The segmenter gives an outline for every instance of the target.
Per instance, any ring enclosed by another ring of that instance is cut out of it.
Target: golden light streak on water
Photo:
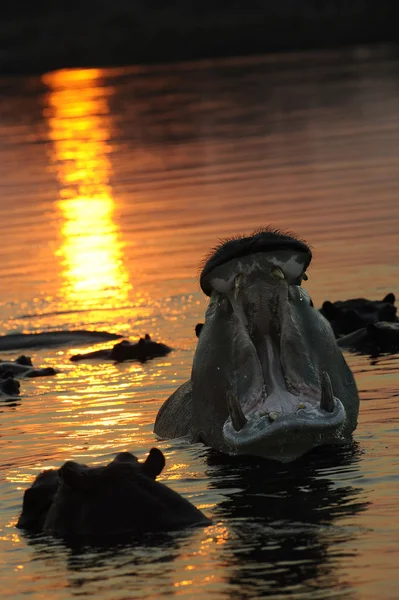
[[[95,69],[79,71],[61,71],[44,75],[43,80],[50,90],[47,98],[48,108],[45,112],[53,145],[53,161],[60,186],[60,198],[56,204],[62,218],[60,228],[61,244],[55,254],[61,259],[63,283],[61,291],[65,299],[66,308],[75,307],[80,309],[107,308],[124,305],[128,302],[131,286],[128,273],[123,264],[123,245],[119,231],[114,219],[115,205],[110,184],[111,163],[109,159],[111,127],[108,102],[108,95],[112,94],[112,88],[101,87],[101,71]]]
[[[222,545],[226,543],[229,537],[229,533],[228,528],[221,523],[218,523],[207,528],[208,537],[201,541],[200,549],[196,554],[202,556],[206,556],[211,557],[216,551],[215,546]]]
[[[191,580],[182,580],[184,581],[176,582],[174,583],[174,587],[178,587],[192,585],[193,581]]]

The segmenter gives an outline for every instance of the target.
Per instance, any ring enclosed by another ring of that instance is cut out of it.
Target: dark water
[[[157,68],[61,71],[41,77],[1,79],[0,112],[1,332],[30,332],[58,328],[102,328],[134,338],[147,332],[176,349],[167,358],[141,364],[70,363],[69,357],[83,348],[69,347],[31,352],[35,364],[60,367],[57,377],[22,382],[21,400],[0,403],[0,574],[2,598],[68,599],[78,596],[115,600],[135,598],[307,598],[392,599],[399,597],[399,453],[399,361],[397,357],[346,357],[355,373],[362,401],[354,447],[317,452],[290,465],[222,458],[201,446],[174,440],[158,442],[168,460],[161,480],[186,496],[214,520],[209,528],[149,539],[144,544],[98,549],[71,549],[56,541],[28,539],[15,528],[24,490],[42,469],[61,465],[67,458],[100,465],[119,452],[128,449],[142,459],[156,442],[152,428],[158,408],[171,391],[188,378],[195,344],[194,325],[202,319],[206,304],[197,282],[197,270],[203,255],[223,237],[269,224],[295,231],[313,246],[314,260],[307,286],[315,303],[361,295],[380,299],[388,292],[399,293],[399,62],[364,51],[348,55],[309,55],[298,58],[236,60]]]

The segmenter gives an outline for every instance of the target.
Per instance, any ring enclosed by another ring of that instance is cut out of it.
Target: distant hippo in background
[[[13,361],[7,360],[0,360],[0,375],[11,372],[14,377],[25,377],[29,378],[54,375],[59,372],[52,367],[34,368],[32,362],[31,358],[24,355],[22,355]]]
[[[158,357],[164,357],[173,350],[165,344],[152,341],[149,334],[145,334],[145,338],[140,338],[138,342],[134,343],[124,340],[114,345],[112,349],[103,349],[87,353],[74,355],[69,359],[74,362],[90,359],[94,359],[113,360],[117,362],[122,362],[130,360],[137,360],[144,363],[148,360]]]
[[[366,354],[370,354],[373,358],[385,353],[395,353],[399,352],[399,322],[387,322],[382,321],[369,324],[365,327],[338,339],[338,344],[341,348],[345,348]]]
[[[44,471],[37,476],[31,487],[26,490],[24,494],[22,512],[16,526],[31,532],[43,532],[48,513],[60,483],[59,471],[54,469],[50,469]]]
[[[50,331],[34,333],[13,333],[0,336],[0,351],[9,351],[29,348],[52,347],[68,344],[81,344],[102,342],[119,339],[123,336],[103,331],[81,330],[72,330],[70,331]]]
[[[288,234],[266,229],[247,237],[239,237],[223,243],[210,254],[202,270],[200,281],[202,289],[210,298],[204,326],[200,329],[190,380],[181,386],[161,407],[156,418],[154,432],[162,438],[187,436],[192,442],[200,442],[226,453],[255,455],[286,461],[300,456],[315,446],[338,443],[349,439],[357,424],[359,401],[355,380],[337,344],[330,324],[313,306],[307,293],[301,286],[312,257],[309,247],[302,241]]]
[[[394,305],[395,301],[395,297],[393,293],[389,293],[381,301],[377,300],[375,301],[362,298],[351,299],[346,301],[324,302],[320,311],[330,322],[336,337],[349,334],[360,329],[367,327],[367,325],[380,321],[393,322],[397,321],[396,313],[397,309]]]
[[[8,397],[18,396],[20,392],[20,384],[14,377],[13,373],[10,371],[0,371],[0,395]]]
[[[16,526],[29,531],[50,533],[63,538],[75,538],[82,537],[91,539],[140,534],[148,532],[162,532],[197,525],[207,526],[211,522],[195,507],[176,492],[155,480],[165,465],[165,458],[160,450],[153,448],[144,462],[140,463],[135,456],[127,452],[120,453],[107,466],[91,467],[71,461],[66,462],[59,470],[51,470],[41,473],[30,488],[25,491],[22,512]]]

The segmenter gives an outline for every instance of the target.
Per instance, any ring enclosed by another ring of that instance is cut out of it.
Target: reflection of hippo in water
[[[339,529],[339,540],[354,543],[358,534],[355,527],[343,528],[338,526],[344,517],[354,524],[358,514],[367,510],[369,504],[365,499],[359,463],[362,458],[362,453],[355,443],[334,448],[333,452],[328,448],[319,448],[293,463],[282,465],[276,462],[252,457],[228,457],[210,450],[206,455],[208,483],[208,489],[213,493],[223,496],[216,509],[217,519],[229,523],[229,534],[224,541],[223,552],[226,574],[237,593],[231,592],[231,597],[246,598],[313,598],[311,589],[317,589],[316,598],[328,598],[338,578],[341,565],[340,561],[330,559],[337,546],[337,529]]]
[[[395,302],[395,297],[393,293],[389,293],[381,301],[377,300],[376,301],[360,298],[334,302],[326,301],[322,304],[321,312],[330,322],[336,336],[346,335],[363,328],[367,327],[367,325],[381,321],[393,322],[397,321]]]
[[[32,362],[31,358],[24,355],[22,355],[13,361],[5,360],[0,360],[0,377],[6,373],[12,373],[14,377],[25,377],[29,378],[43,376],[55,375],[58,371],[51,367],[38,368],[34,368]]]
[[[69,359],[72,361],[77,361],[91,359],[113,360],[117,362],[123,362],[129,360],[137,360],[141,362],[145,362],[150,359],[167,355],[173,350],[165,344],[152,341],[150,335],[146,334],[144,338],[140,338],[138,342],[134,343],[124,340],[114,345],[112,349],[104,349],[87,353],[74,355]]]
[[[302,280],[307,279],[305,272],[311,260],[311,251],[305,243],[291,236],[268,230],[264,230],[253,235],[228,241],[215,250],[204,265],[200,279],[202,289],[210,298],[205,323],[200,333],[193,363],[191,379],[180,387],[162,406],[157,416],[154,430],[161,438],[187,436],[193,441],[200,441],[220,451],[239,454],[252,454],[289,461],[314,447],[348,439],[356,426],[359,402],[355,381],[338,347],[331,327],[325,318],[312,306],[308,295],[301,285]]]
[[[41,531],[51,533],[61,537],[71,537],[82,536],[96,538],[118,535],[166,531],[194,525],[207,525],[211,522],[196,508],[176,492],[155,480],[165,465],[164,454],[159,450],[153,447],[144,463],[139,463],[135,456],[127,452],[119,453],[108,466],[91,467],[71,461],[66,462],[59,470],[51,470],[41,473],[30,488],[25,491],[22,512],[16,526],[31,531]]]

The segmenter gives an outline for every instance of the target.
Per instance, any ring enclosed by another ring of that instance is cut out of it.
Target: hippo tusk
[[[234,291],[233,296],[234,294],[234,299],[237,300],[240,289],[240,287],[242,283],[242,274],[238,274],[235,278],[234,283]]]
[[[283,280],[285,279],[285,275],[281,268],[279,267],[273,267],[270,272],[273,277],[277,279]]]
[[[227,393],[227,401],[229,413],[231,418],[232,424],[234,428],[237,432],[243,428],[247,422],[247,420],[243,412],[240,404],[238,400],[237,394],[229,390]]]
[[[323,371],[322,375],[321,388],[321,393],[320,408],[330,413],[334,411],[334,398],[332,386],[330,378],[327,372]]]

